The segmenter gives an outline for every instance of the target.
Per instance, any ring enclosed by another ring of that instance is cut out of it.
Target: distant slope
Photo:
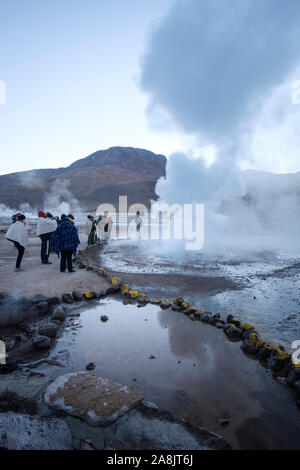
[[[75,162],[66,168],[33,170],[5,175],[0,175],[0,202],[10,207],[17,207],[24,203],[28,203],[33,207],[42,207],[46,195],[51,189],[56,180],[70,182],[69,190],[80,203],[83,209],[93,211],[99,204],[104,202],[117,204],[119,195],[128,195],[128,205],[135,203],[142,203],[149,206],[151,199],[156,200],[155,185],[160,177],[165,176],[166,158],[162,155],[155,154],[147,150],[123,147],[113,147],[106,150],[101,150]]]

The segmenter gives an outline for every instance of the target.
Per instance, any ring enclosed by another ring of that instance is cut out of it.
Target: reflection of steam
[[[206,334],[206,328],[201,327],[202,325],[198,324],[195,329],[193,322],[182,314],[168,310],[161,310],[158,314],[158,320],[161,327],[164,328],[167,326],[169,335],[169,343],[171,351],[180,358],[193,359],[197,359],[202,364],[204,369],[210,369],[214,367],[215,361],[215,351],[211,343],[207,341]]]

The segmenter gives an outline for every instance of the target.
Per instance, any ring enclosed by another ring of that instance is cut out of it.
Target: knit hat
[[[46,218],[46,214],[42,211],[39,211],[38,213],[38,217]]]
[[[47,218],[51,218],[54,216],[49,212],[47,212],[46,215]]]

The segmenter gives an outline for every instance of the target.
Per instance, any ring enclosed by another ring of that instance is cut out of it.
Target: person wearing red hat
[[[57,222],[50,213],[44,214],[46,213],[42,211],[38,211],[38,219],[36,235],[40,237],[41,241],[41,260],[42,264],[52,264],[49,261],[50,248],[50,244],[52,233],[56,230],[57,226]]]

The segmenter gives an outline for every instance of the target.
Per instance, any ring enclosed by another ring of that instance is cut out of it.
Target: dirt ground
[[[40,256],[40,247],[41,243],[39,237],[29,237],[29,243],[24,254],[22,265],[24,271],[20,272],[15,272],[15,263],[17,255],[17,251],[13,244],[5,239],[4,233],[0,233],[0,291],[7,291],[22,296],[31,296],[39,293],[49,297],[52,296],[58,296],[64,293],[70,293],[74,290],[78,290],[82,292],[90,290],[99,291],[111,286],[106,280],[92,272],[81,269],[74,265],[76,272],[72,273],[65,272],[61,273],[59,269],[60,261],[56,254],[51,254],[49,260],[53,263],[50,265],[45,265],[41,263]],[[86,245],[86,236],[81,229],[79,236],[81,243],[78,249],[84,249]]]

